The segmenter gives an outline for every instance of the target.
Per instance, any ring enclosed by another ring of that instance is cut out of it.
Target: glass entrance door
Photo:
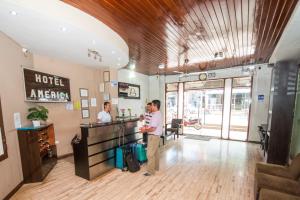
[[[170,124],[172,120],[173,119],[177,119],[178,117],[178,83],[169,83],[171,84],[166,84],[166,106],[165,104],[166,112],[166,120],[165,118],[166,124]]]
[[[183,130],[185,134],[190,134],[203,135],[208,136],[221,137],[222,117],[224,89],[224,80],[213,80],[211,81],[206,81],[198,82],[186,83],[185,87],[184,96],[184,113],[183,117],[184,125],[184,130]]]
[[[250,76],[245,78],[234,78],[232,88],[231,103],[230,122],[229,139],[239,140],[246,141],[248,136],[249,114],[250,110],[251,98],[251,80]]]

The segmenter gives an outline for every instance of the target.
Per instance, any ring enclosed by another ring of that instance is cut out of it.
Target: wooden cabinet
[[[39,182],[43,180],[55,165],[57,161],[57,154],[55,142],[55,137],[53,124],[48,124],[50,125],[45,125],[37,128],[33,127],[25,127],[18,129],[19,146],[21,158],[23,174],[24,179],[24,183]]]

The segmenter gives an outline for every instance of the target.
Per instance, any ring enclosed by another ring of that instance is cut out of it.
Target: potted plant
[[[48,118],[48,109],[47,109],[43,106],[36,106],[38,107],[33,107],[28,109],[29,113],[27,116],[27,119],[32,121],[34,127],[39,127],[41,124],[41,120],[44,121],[46,121]]]

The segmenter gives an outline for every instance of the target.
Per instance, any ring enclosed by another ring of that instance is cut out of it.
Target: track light
[[[97,61],[102,62],[102,56],[99,54],[100,53],[94,50],[88,49],[88,57],[93,57],[94,59],[95,60],[99,60]]]

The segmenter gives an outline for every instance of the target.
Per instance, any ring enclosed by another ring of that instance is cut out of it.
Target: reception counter
[[[81,137],[75,137],[72,142],[73,146],[74,159],[75,167],[75,173],[76,175],[89,180],[93,179],[103,174],[111,169],[115,167],[115,149],[121,144],[127,144],[135,142],[142,139],[142,134],[138,133],[138,129],[137,124],[138,119],[129,119],[125,120],[119,121],[114,121],[110,123],[105,123],[81,124]]]

